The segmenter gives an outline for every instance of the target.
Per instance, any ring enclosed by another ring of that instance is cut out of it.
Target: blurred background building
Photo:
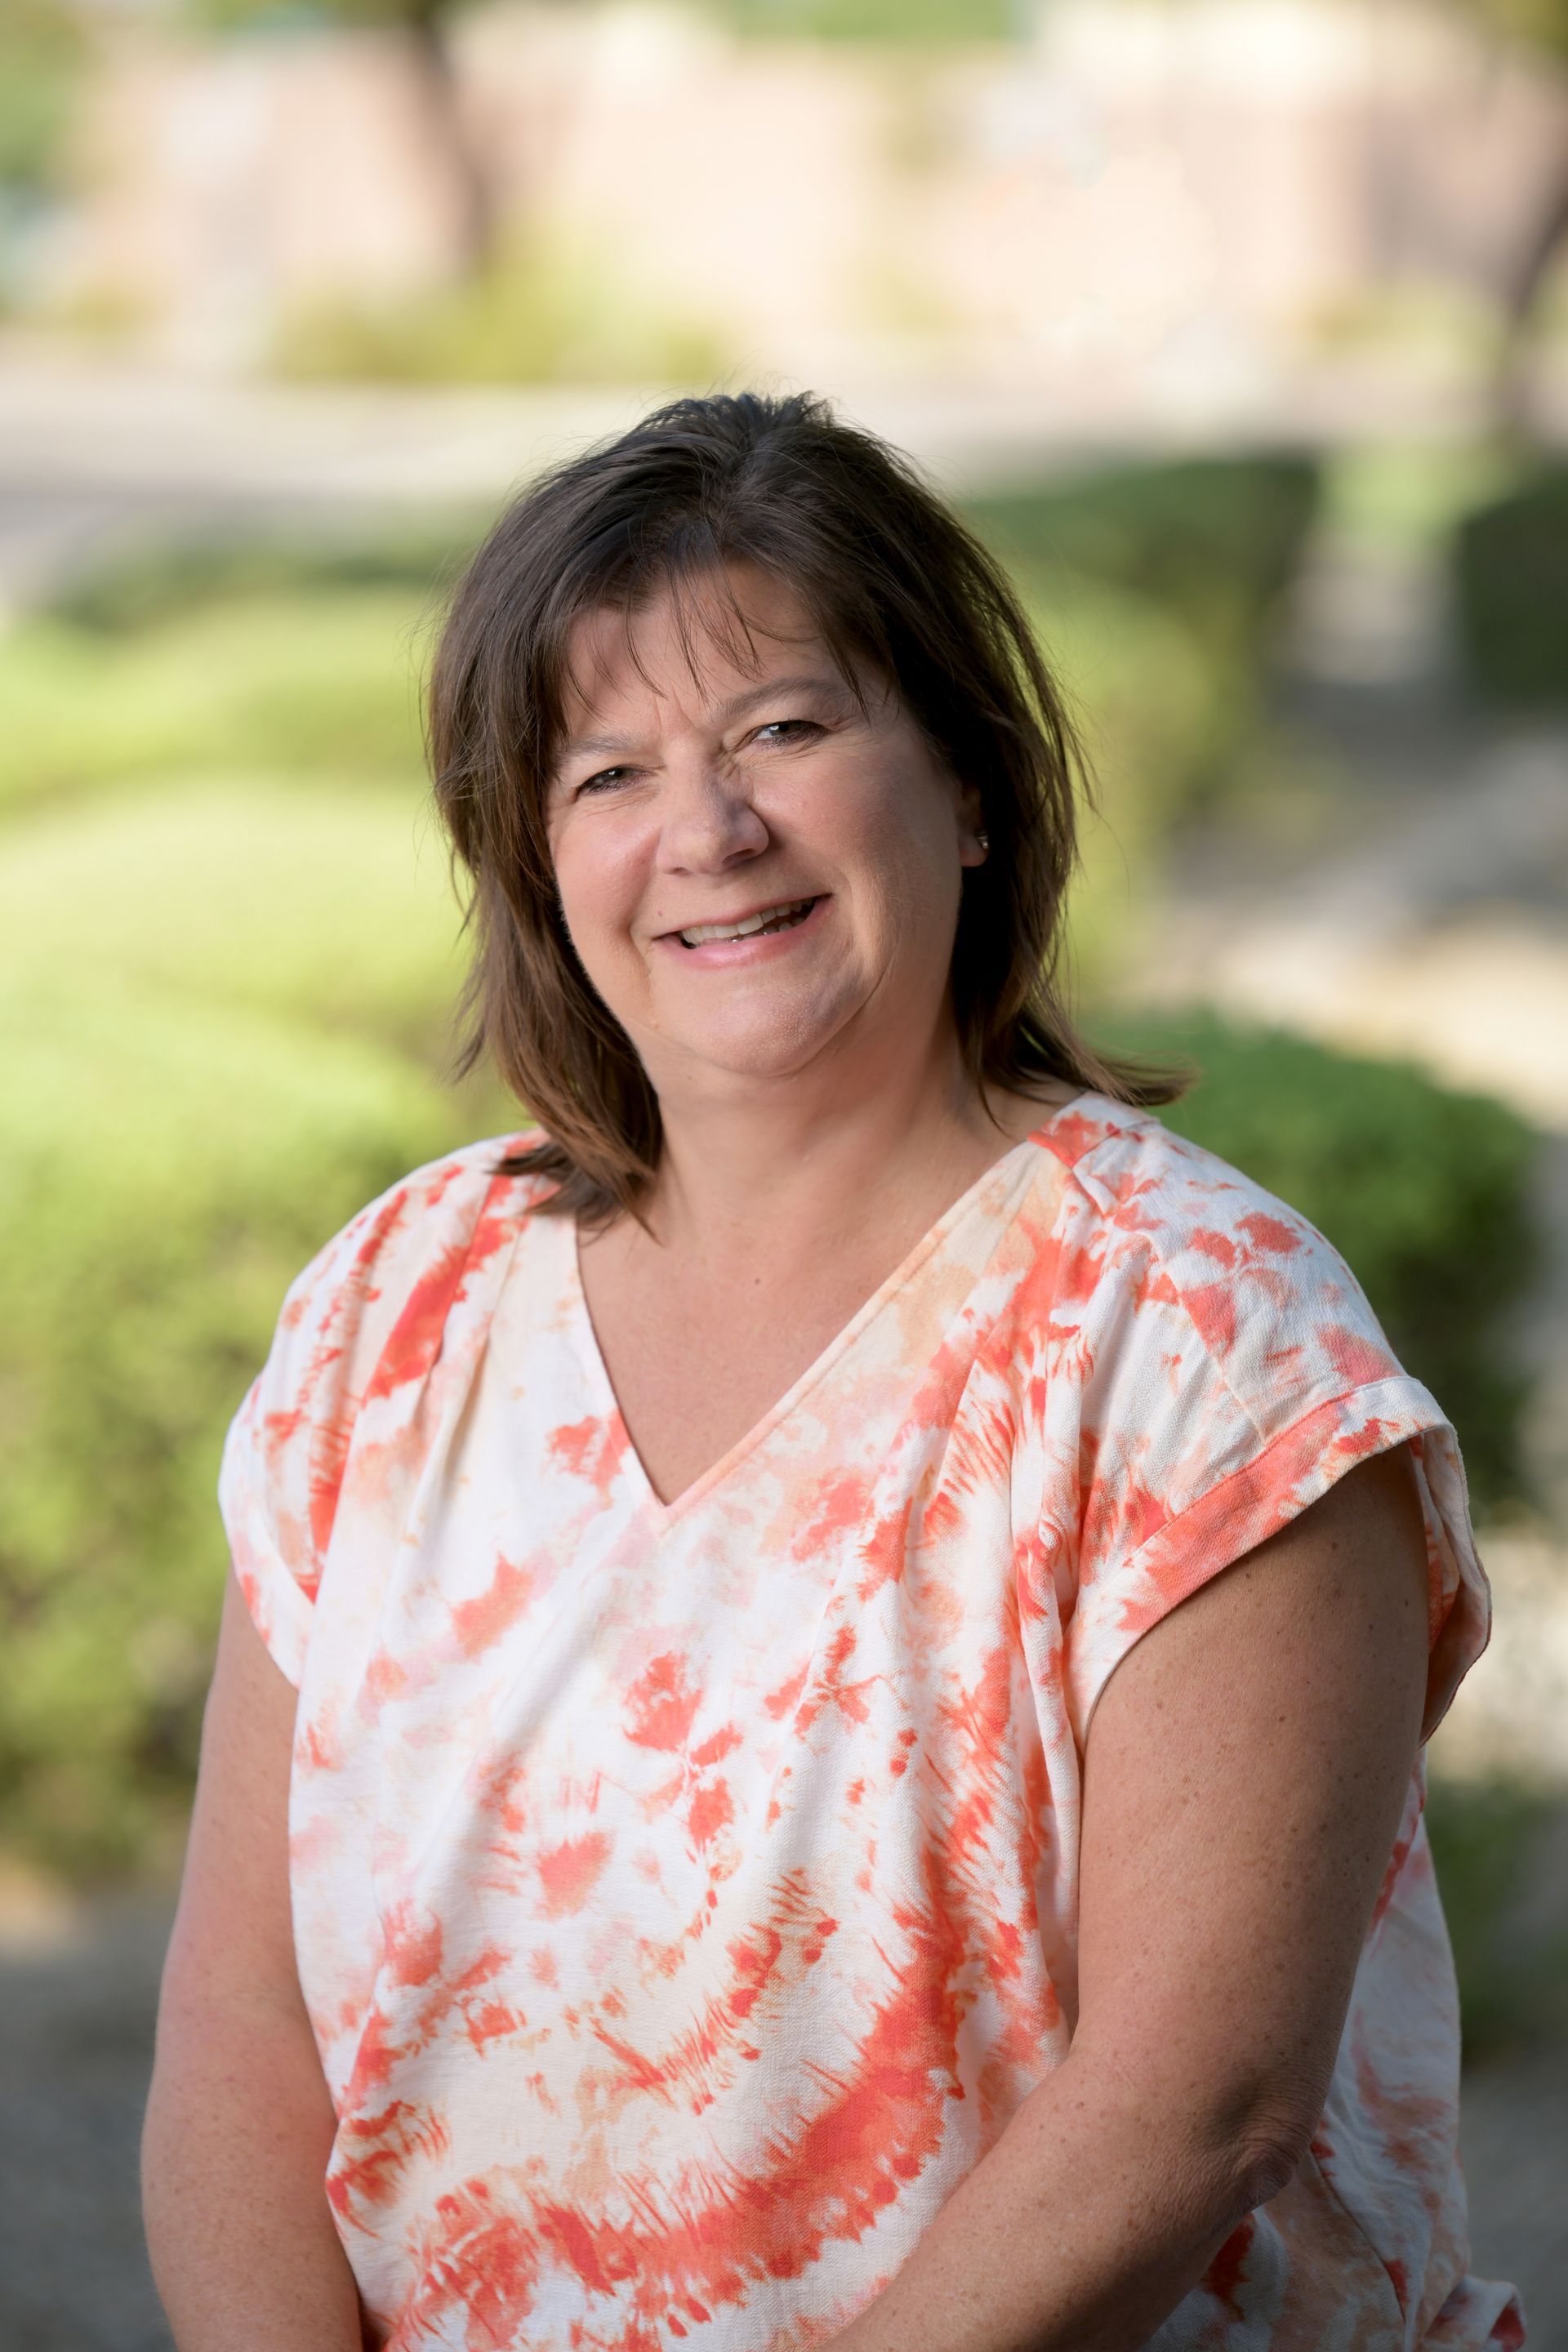
[[[1202,1066],[1173,1120],[1297,1204],[1345,1252],[1403,1356],[1457,1420],[1499,1608],[1497,1636],[1432,1746],[1429,1820],[1459,1966],[1477,2268],[1520,2282],[1538,2352],[1568,2346],[1568,17],[1563,0],[4,0],[0,30],[0,2063],[15,2126],[0,2137],[0,2352],[167,2352],[138,2236],[134,2144],[225,1565],[213,1488],[223,1430],[264,1353],[285,1283],[355,1207],[418,1160],[515,1118],[492,1085],[443,1078],[459,920],[423,786],[417,687],[445,584],[504,496],[539,467],[680,389],[811,387],[910,450],[1009,562],[1088,736],[1099,802],[1072,906],[1077,983],[1089,1027]]]
[[[805,37],[812,16],[788,0],[741,0],[707,11],[658,0],[510,0],[460,13],[440,0],[342,0],[311,14],[251,0],[213,0],[233,28],[217,39],[196,10],[98,0],[68,128],[34,175],[40,200],[9,240],[14,297],[43,316],[115,322],[137,352],[186,365],[530,381],[739,369],[835,382],[939,377],[1068,395],[1205,409],[1273,389],[1292,362],[1382,347],[1450,380],[1499,319],[1530,305],[1565,202],[1568,81],[1542,51],[1497,40],[1497,12],[1391,0],[1037,0],[986,26],[984,5],[906,34],[847,16],[837,40]],[[437,350],[407,306],[463,286],[470,296]]]

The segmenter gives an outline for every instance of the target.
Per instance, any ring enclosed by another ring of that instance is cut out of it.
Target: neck
[[[994,1097],[989,1111],[964,1066],[955,1028],[950,1020],[919,1059],[881,1073],[876,1085],[837,1083],[831,1074],[812,1074],[705,1097],[660,1093],[665,1143],[647,1220],[656,1239],[680,1248],[696,1246],[710,1263],[754,1251],[759,1233],[765,1232],[774,1264],[787,1263],[801,1248],[818,1249],[884,1218],[892,1203],[940,1197],[935,1214],[1049,1113],[1005,1094]]]

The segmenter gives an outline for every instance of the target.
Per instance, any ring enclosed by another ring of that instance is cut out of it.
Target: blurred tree
[[[26,297],[30,236],[53,198],[74,92],[86,49],[81,29],[63,0],[0,0],[0,314]]]
[[[1537,306],[1555,260],[1568,236],[1568,150],[1565,146],[1543,194],[1541,205],[1514,257],[1503,285],[1503,335],[1495,378],[1498,415],[1505,430],[1517,436],[1529,430],[1525,358]],[[1467,7],[1504,37],[1568,64],[1568,0],[1463,0]]]
[[[188,19],[216,30],[307,25],[394,31],[406,38],[419,72],[433,144],[447,164],[463,208],[459,239],[466,270],[475,272],[490,257],[495,240],[496,209],[488,174],[469,134],[448,36],[463,0],[185,0]]]
[[[1568,58],[1568,0],[1471,0],[1489,18],[1510,35],[1524,38]]]
[[[62,0],[5,0],[0,8],[0,188],[45,192],[52,184],[73,86],[84,50],[81,28]]]

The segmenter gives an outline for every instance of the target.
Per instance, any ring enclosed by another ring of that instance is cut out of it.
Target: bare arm
[[[358,2294],[324,2195],[323,2178],[335,2121],[295,1970],[288,1885],[287,1787],[297,1694],[266,1651],[231,1572],[226,1592],[216,1663],[204,1721],[200,1773],[180,1900],[161,1989],[155,2063],[142,2139],[143,2208],[152,2267],[180,2352],[362,2352]]]
[[[834,2341],[840,2352],[1134,2352],[1191,2288],[1244,2215],[1286,2185],[1321,2113],[1359,1956],[1402,1815],[1422,1720],[1427,1659],[1426,1549],[1408,1451],[1402,1447],[1360,1465],[1300,1518],[1190,1597],[1141,1639],[1110,1675],[1089,1729],[1080,1880],[1080,2017],[1069,2056],[1020,2106],[999,2141],[953,2193],[891,2285]]]

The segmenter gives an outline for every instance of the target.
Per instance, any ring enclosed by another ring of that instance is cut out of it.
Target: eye
[[[786,743],[809,738],[826,731],[819,722],[803,719],[792,719],[765,723],[752,731],[756,740]]]
[[[574,797],[577,797],[604,789],[613,789],[620,781],[635,772],[629,767],[619,766],[605,769],[588,777],[576,786]]]

